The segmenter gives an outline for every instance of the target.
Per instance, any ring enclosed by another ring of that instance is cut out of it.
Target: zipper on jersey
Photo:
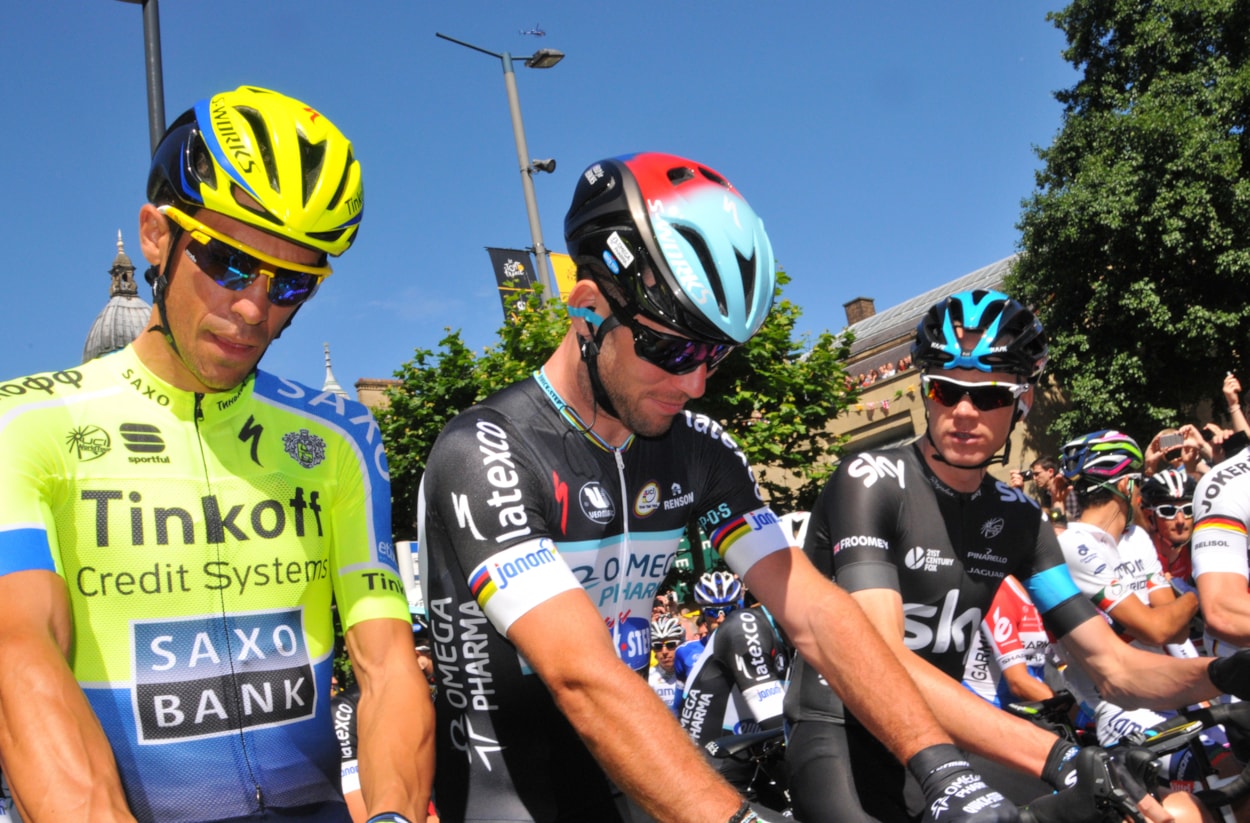
[[[193,418],[206,490],[211,497],[214,493],[201,425],[205,418],[202,403],[204,394],[196,392],[194,396],[194,409]],[[238,730],[240,752],[247,771],[247,778],[253,785],[256,802],[262,814],[266,809],[262,788],[256,776],[244,728],[240,726]],[[219,593],[220,615],[230,663],[231,687],[237,690],[238,684],[237,673],[234,668],[235,656],[228,629],[225,589]],[[237,691],[225,696],[234,705],[235,715],[238,716]],[[222,543],[216,543],[216,561],[222,562],[221,551]]]
[[[625,446],[610,449],[614,457],[617,469],[620,494],[622,521],[622,534],[618,552],[618,567],[620,571],[620,591],[628,591],[625,576],[628,565],[628,561],[630,538],[628,497],[623,452],[629,441]],[[619,658],[621,645],[621,625],[623,621],[622,613],[619,607],[621,598],[618,597],[618,606],[613,624],[613,642]]]

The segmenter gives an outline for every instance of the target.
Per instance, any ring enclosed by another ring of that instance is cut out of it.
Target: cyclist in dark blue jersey
[[[1024,583],[1049,629],[1105,689],[1136,705],[1168,707],[1214,697],[1222,691],[1250,695],[1250,661],[1243,659],[1224,668],[1147,653],[1120,642],[1071,580],[1053,530],[1043,521],[1036,502],[985,472],[990,463],[1006,460],[1009,433],[1027,410],[1048,352],[1045,333],[1031,311],[999,292],[979,290],[956,294],[934,306],[919,324],[912,354],[921,378],[928,424],[925,436],[913,445],[848,457],[823,491],[813,512],[804,549],[813,562],[852,594],[928,698],[955,741],[985,758],[979,767],[1021,803],[1065,782],[1074,748],[1041,729],[998,710],[961,686],[971,641],[1001,581],[1010,573]],[[859,722],[858,709],[844,705],[816,672],[800,660],[787,697],[787,716],[794,724],[786,756],[792,767],[792,793],[800,820],[915,820],[925,806],[903,770]],[[1162,814],[1152,798],[1142,798],[1143,811]],[[1025,778],[1017,785],[1006,784],[1014,772]]]
[[[438,672],[436,799],[448,820],[639,820],[621,793],[663,821],[756,820],[742,798],[707,765],[647,683],[650,609],[689,522],[698,517],[717,551],[898,757],[919,774],[932,798],[951,804],[943,821],[1015,820],[1015,812],[968,767],[913,685],[848,596],[820,575],[795,547],[762,499],[746,456],[719,423],[683,407],[703,394],[711,371],[762,325],[772,303],[776,274],[769,240],[751,207],[721,175],[699,163],[668,155],[639,154],[596,162],[582,173],[564,226],[579,278],[568,297],[570,331],[540,371],[457,416],[441,434],[427,463],[419,507],[422,573]]]

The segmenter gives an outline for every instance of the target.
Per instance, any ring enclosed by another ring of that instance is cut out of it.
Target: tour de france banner
[[[510,317],[516,308],[519,296],[531,289],[538,281],[531,253],[527,250],[487,247],[498,286],[505,318]]]

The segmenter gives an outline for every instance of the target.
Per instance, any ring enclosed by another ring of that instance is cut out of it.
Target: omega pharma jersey
[[[967,654],[1003,578],[1010,574],[1023,582],[1051,632],[1059,638],[1097,613],[1071,580],[1052,527],[1043,521],[1037,503],[1005,483],[987,475],[977,490],[967,494],[950,488],[928,469],[917,444],[878,452],[866,452],[845,461],[822,492],[814,508],[804,549],[816,566],[849,592],[891,588],[902,595],[906,647],[961,682],[977,662]],[[786,710],[790,718],[842,720],[842,704],[818,673],[799,658],[787,695]]]
[[[258,372],[230,392],[198,395],[173,388],[150,373],[130,348],[71,370],[0,382],[0,573],[53,570],[67,583],[75,630],[69,664],[110,740],[131,810],[139,820],[169,823],[223,819],[338,799],[339,757],[329,713],[329,684],[333,651],[332,595],[345,628],[374,617],[409,619],[390,535],[389,479],[378,428],[363,405]]]
[[[538,677],[506,637],[510,626],[522,615],[565,591],[581,589],[597,608],[622,660],[645,678],[650,656],[650,612],[656,590],[670,569],[687,524],[696,516],[729,566],[742,575],[761,557],[790,546],[778,520],[762,501],[744,454],[719,424],[691,411],[676,415],[671,430],[657,438],[633,437],[622,448],[611,448],[592,436],[539,372],[457,416],[437,439],[422,482],[420,556],[438,676],[435,798],[442,815],[455,820],[618,820],[607,779]]]

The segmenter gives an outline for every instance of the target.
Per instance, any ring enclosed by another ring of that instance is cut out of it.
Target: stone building
[[[84,346],[82,360],[86,362],[105,354],[122,349],[143,332],[149,319],[152,307],[138,295],[138,289],[134,277],[135,267],[124,250],[120,229],[117,240],[117,253],[109,271],[111,278],[109,300],[95,319],[88,333]]]

